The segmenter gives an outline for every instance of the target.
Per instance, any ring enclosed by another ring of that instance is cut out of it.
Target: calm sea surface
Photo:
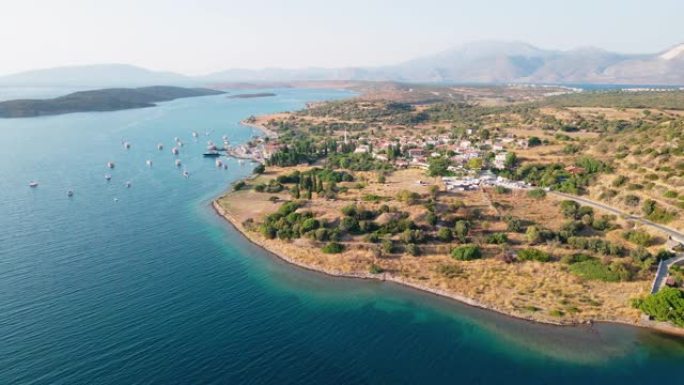
[[[617,325],[600,325],[593,328],[557,328],[518,321],[387,283],[330,278],[289,266],[250,244],[213,213],[209,202],[254,166],[227,159],[229,170],[220,170],[201,155],[208,139],[220,143],[224,133],[234,144],[248,140],[254,133],[236,122],[249,115],[302,108],[307,101],[349,97],[344,91],[276,90],[277,98],[228,99],[223,96],[182,99],[146,109],[0,121],[0,384],[552,384],[630,384],[683,383],[684,342],[650,332]],[[183,141],[178,169],[170,152],[175,136]],[[117,165],[112,171],[104,167],[110,159]],[[27,186],[32,179],[41,184],[34,190]],[[131,142],[131,150],[123,149],[122,140]],[[193,129],[201,134],[196,141],[190,136]],[[163,151],[156,150],[157,142],[166,145]]]

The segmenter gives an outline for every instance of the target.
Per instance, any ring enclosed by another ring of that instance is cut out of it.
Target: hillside
[[[195,88],[185,88],[165,86],[155,86],[132,89],[122,88],[105,89],[77,92],[51,99],[25,99],[0,102],[0,118],[11,118],[30,117],[80,112],[113,111],[127,109],[150,107],[154,106],[156,102],[168,101],[180,98],[213,95],[222,94],[223,92],[209,89]]]
[[[34,86],[47,87],[68,85],[74,87],[98,87],[102,88],[117,87],[132,87],[151,86],[161,84],[184,85],[193,83],[193,79],[179,74],[168,72],[154,71],[139,67],[123,64],[98,64],[94,65],[70,66],[33,70],[0,77],[0,86]]]

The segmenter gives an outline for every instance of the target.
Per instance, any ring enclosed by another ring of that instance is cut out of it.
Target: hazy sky
[[[684,0],[418,0],[350,0],[338,1],[316,0],[107,0],[0,0],[0,74],[39,68],[73,64],[128,63],[155,69],[198,74],[229,68],[294,67],[320,66],[329,67],[391,64],[425,54],[437,52],[469,41],[485,39],[520,40],[545,48],[568,49],[590,45],[622,52],[656,52],[684,41]]]

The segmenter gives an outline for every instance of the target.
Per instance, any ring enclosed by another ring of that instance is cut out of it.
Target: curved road
[[[555,191],[550,191],[547,193],[554,195],[578,202],[579,203],[616,214],[663,232],[672,237],[672,239],[680,243],[684,243],[684,233],[676,229],[655,223],[642,217],[632,215],[602,203],[581,197]]]
[[[626,213],[602,203],[581,197],[555,191],[549,191],[548,193],[574,201],[585,205],[616,214],[663,232],[667,234],[674,240],[680,243],[684,244],[684,233],[670,227],[658,224],[643,218]],[[651,294],[657,293],[665,284],[669,269],[672,265],[684,261],[684,253],[680,253],[671,259],[665,260],[660,262],[651,287]]]

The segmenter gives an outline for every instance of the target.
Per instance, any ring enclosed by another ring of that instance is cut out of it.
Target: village
[[[528,147],[528,140],[510,137],[482,140],[471,129],[467,129],[468,138],[457,140],[445,134],[425,137],[401,136],[391,139],[368,136],[350,138],[346,130],[338,147],[342,151],[342,144],[352,148],[352,154],[367,154],[376,160],[390,164],[395,169],[414,168],[429,171],[431,160],[442,159],[448,163],[445,174],[440,176],[447,191],[461,191],[474,190],[486,186],[490,187],[499,186],[509,189],[526,189],[534,186],[522,181],[515,181],[497,174],[492,170],[502,170],[508,168],[507,161],[515,149],[524,149]],[[228,155],[241,159],[247,159],[264,164],[268,162],[272,155],[286,145],[278,142],[278,134],[268,129],[265,136],[255,136],[247,143],[227,149]],[[573,173],[582,172],[581,168],[570,166],[567,171]],[[422,185],[422,179],[415,182]]]

